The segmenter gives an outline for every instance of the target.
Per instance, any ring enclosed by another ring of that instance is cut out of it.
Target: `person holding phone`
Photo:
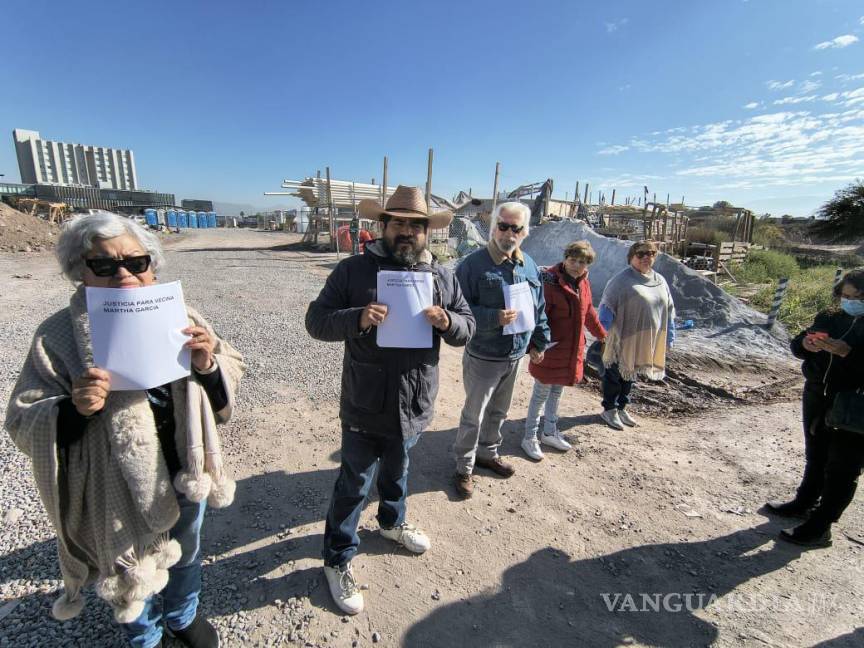
[[[790,344],[794,355],[803,360],[802,369],[805,379],[802,403],[805,449],[805,466],[803,476],[794,498],[785,502],[767,502],[766,509],[782,516],[806,519],[800,525],[780,532],[783,539],[804,546],[831,546],[831,524],[838,520],[853,498],[864,462],[864,435],[827,426],[825,419],[837,394],[844,391],[853,391],[864,387],[864,268],[847,272],[834,288],[834,295],[840,303],[817,314],[811,326],[797,335]]]

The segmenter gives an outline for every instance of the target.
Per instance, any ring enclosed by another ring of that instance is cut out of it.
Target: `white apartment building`
[[[67,185],[76,186],[91,186],[105,189],[136,190],[138,186],[133,151],[70,143],[42,139],[38,131],[14,129],[13,135],[22,183]]]

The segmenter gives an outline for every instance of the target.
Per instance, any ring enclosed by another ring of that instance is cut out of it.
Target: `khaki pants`
[[[492,459],[496,457],[502,440],[501,428],[511,405],[513,390],[520,366],[521,360],[488,361],[476,358],[466,352],[463,356],[463,381],[466,395],[454,448],[457,472],[461,474],[472,474],[476,456],[485,459]]]

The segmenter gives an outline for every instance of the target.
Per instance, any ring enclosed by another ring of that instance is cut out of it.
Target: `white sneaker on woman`
[[[624,430],[624,426],[619,416],[619,411],[616,407],[608,410],[603,411],[600,416],[603,421],[610,427],[617,430]]]
[[[355,615],[362,611],[364,606],[363,596],[358,587],[354,578],[350,562],[340,567],[334,567],[324,566],[324,570],[332,598],[338,607],[344,612],[351,615]]]
[[[618,414],[619,420],[625,425],[631,427],[638,427],[639,425],[636,420],[633,419],[626,410],[622,409],[618,409]]]
[[[544,457],[543,453],[539,446],[538,440],[534,437],[522,439],[521,446],[526,455],[534,461],[541,461]]]
[[[540,439],[541,443],[561,451],[568,451],[573,447],[558,431],[556,434],[552,435],[541,434]]]

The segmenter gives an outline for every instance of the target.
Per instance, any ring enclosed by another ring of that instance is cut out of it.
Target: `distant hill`
[[[284,203],[268,203],[265,205],[257,205],[237,203],[218,202],[214,201],[214,210],[220,215],[232,217],[239,217],[241,211],[248,215],[254,214],[258,212],[265,212],[279,210],[285,210],[293,208],[292,206]]]

